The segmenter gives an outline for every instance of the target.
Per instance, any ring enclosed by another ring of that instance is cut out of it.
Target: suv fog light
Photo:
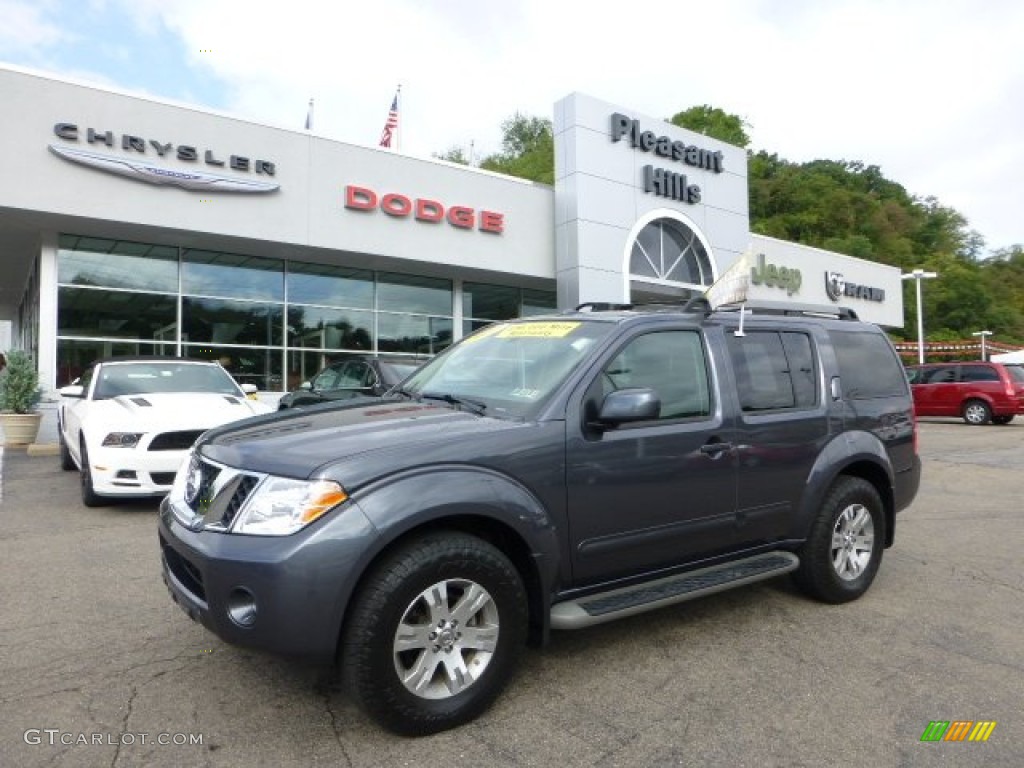
[[[251,627],[256,620],[257,610],[255,597],[247,589],[239,587],[232,590],[228,597],[227,610],[229,617],[234,623],[242,627]]]

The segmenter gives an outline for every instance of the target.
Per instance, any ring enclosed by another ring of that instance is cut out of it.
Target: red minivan
[[[907,371],[912,390],[916,416],[951,416],[962,417],[966,423],[973,425],[993,424],[1008,424],[1018,414],[1024,414],[1024,365],[974,361],[942,363],[908,366]]]

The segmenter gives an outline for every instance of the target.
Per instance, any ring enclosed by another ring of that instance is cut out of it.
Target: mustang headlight
[[[102,446],[107,447],[112,447],[133,448],[137,446],[144,433],[113,432],[106,435],[102,442]]]
[[[305,481],[269,476],[259,485],[240,510],[231,529],[235,533],[258,535],[286,535],[296,532],[346,500],[348,495],[339,483],[327,480]]]

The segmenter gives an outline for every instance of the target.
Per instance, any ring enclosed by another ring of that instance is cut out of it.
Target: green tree
[[[441,153],[434,153],[433,157],[442,160],[463,165],[470,165],[470,159],[463,148],[459,146],[453,146]]]
[[[548,184],[554,184],[554,151],[553,128],[550,120],[537,117],[530,117],[517,113],[502,124],[502,152],[484,158],[480,164],[481,168],[517,177]]]
[[[677,113],[668,120],[671,124],[744,148],[748,147],[750,143],[750,138],[746,130],[751,127],[748,123],[741,118],[709,105],[699,105]]]

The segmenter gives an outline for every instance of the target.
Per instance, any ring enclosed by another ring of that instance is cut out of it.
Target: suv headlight
[[[231,528],[232,533],[281,536],[292,534],[319,518],[331,509],[348,499],[348,495],[339,483],[327,480],[305,481],[269,476],[259,485],[240,510]]]

